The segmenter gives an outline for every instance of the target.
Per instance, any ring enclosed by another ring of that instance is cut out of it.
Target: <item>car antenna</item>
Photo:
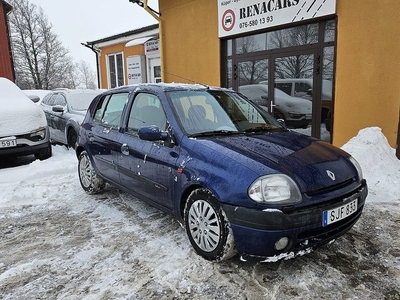
[[[166,72],[166,74],[174,76],[178,78],[186,80],[194,84],[198,84],[203,86],[207,89],[211,88],[209,86],[209,85],[204,84],[185,77],[174,74],[164,71],[165,74]]]

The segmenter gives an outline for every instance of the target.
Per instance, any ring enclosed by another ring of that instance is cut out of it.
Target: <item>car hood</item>
[[[12,82],[4,78],[0,78],[0,138],[10,136],[26,134],[47,126],[47,123],[44,112],[35,104]]]
[[[349,156],[346,152],[327,143],[313,138],[292,132],[259,135],[235,136],[219,138],[214,138],[213,143],[240,154],[266,167],[258,170],[260,176],[269,173],[271,168],[277,172],[286,174],[294,179],[303,193],[317,192],[350,180],[357,175],[355,168],[348,158]],[[243,163],[238,160],[237,163]]]

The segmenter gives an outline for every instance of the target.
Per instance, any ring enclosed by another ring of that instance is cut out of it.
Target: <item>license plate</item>
[[[17,142],[16,139],[8,139],[4,140],[0,140],[0,148],[4,148],[13,147],[17,146]]]
[[[335,208],[330,210],[323,211],[323,226],[326,226],[344,219],[356,212],[358,207],[358,199],[355,199],[350,202],[341,206]]]

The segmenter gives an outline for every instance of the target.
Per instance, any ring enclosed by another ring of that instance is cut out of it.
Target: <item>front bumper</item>
[[[223,208],[230,222],[234,236],[236,249],[244,259],[262,260],[276,256],[282,256],[283,253],[297,253],[308,248],[315,247],[325,244],[339,237],[352,228],[361,215],[368,192],[366,181],[364,179],[361,186],[356,190],[351,193],[344,196],[328,205],[326,203],[308,208],[304,208],[290,212],[285,212],[278,210],[267,210],[265,211],[233,206],[224,204]],[[345,204],[343,200],[351,197],[358,197],[358,203],[356,212],[342,220],[324,227],[323,224],[323,211],[337,207],[338,205]],[[282,237],[289,237],[289,243],[283,250],[279,251],[275,249],[275,243]]]
[[[4,148],[0,148],[0,157],[15,157],[35,154],[39,154],[45,152],[48,148],[50,144],[49,135],[49,130],[46,126],[46,131],[44,139],[34,141],[36,140],[29,139],[29,134],[17,136],[15,136],[17,142],[17,146],[13,147]]]

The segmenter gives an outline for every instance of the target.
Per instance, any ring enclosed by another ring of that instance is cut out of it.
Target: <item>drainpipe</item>
[[[142,0],[144,1],[136,0],[129,0],[129,2],[135,3],[144,8],[145,12],[146,11],[159,22],[159,29],[160,35],[159,33],[160,44],[160,48],[161,68],[161,76],[163,82],[164,80],[164,64],[163,37],[162,39],[163,34],[163,30],[162,23],[161,14],[157,12],[148,6],[148,0]]]
[[[100,80],[99,59],[99,51],[96,49],[95,49],[93,45],[88,46],[90,45],[83,43],[80,44],[92,50],[96,55],[96,63],[97,79],[98,88],[100,89],[101,87]]]

